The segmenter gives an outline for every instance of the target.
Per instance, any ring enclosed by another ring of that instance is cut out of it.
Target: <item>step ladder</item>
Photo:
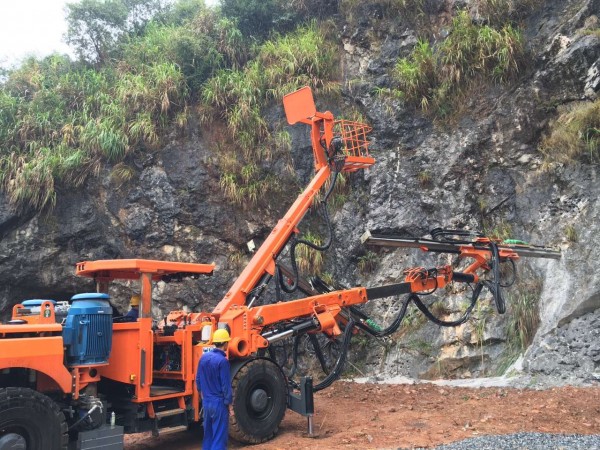
[[[152,435],[155,437],[162,436],[187,430],[188,428],[188,412],[183,397],[177,398],[178,404],[176,408],[164,408],[164,405],[155,406],[153,402],[148,403],[148,412],[151,418],[153,418]]]

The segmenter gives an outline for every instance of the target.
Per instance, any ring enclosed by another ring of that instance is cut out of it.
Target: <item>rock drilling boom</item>
[[[431,239],[419,238],[407,238],[389,234],[379,233],[373,233],[367,230],[361,238],[361,242],[366,245],[386,247],[394,247],[417,248],[427,252],[447,253],[460,254],[464,251],[466,253],[478,250],[485,251],[489,250],[489,239],[482,239],[471,242],[454,242],[448,241],[444,242]],[[499,241],[496,242],[500,251],[507,254],[515,254],[520,257],[530,257],[556,259],[560,259],[561,255],[561,251],[551,248],[531,245],[521,241],[515,240]]]

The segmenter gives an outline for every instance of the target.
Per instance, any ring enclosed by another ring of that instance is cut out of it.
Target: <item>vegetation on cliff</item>
[[[268,176],[257,177],[258,171],[249,166],[252,154],[268,136],[268,128],[261,116],[260,108],[283,91],[276,86],[287,89],[307,83],[329,88],[334,52],[323,43],[323,38],[315,25],[303,26],[286,37],[274,33],[282,26],[272,17],[263,19],[263,28],[238,28],[237,23],[245,23],[267,5],[274,11],[282,5],[274,1],[252,3],[224,1],[222,11],[205,7],[201,0],[183,0],[167,7],[153,0],[87,0],[68,6],[69,40],[80,59],[72,62],[67,56],[55,55],[39,60],[32,58],[8,73],[0,90],[0,182],[13,205],[39,209],[55,204],[57,182],[67,186],[78,186],[91,174],[98,172],[103,161],[121,162],[132,152],[152,150],[160,145],[167,131],[175,127],[183,130],[199,98],[203,114],[226,120],[230,138],[242,143],[242,148],[248,155],[248,162],[236,160],[235,175],[245,180],[243,195],[250,200],[255,198]],[[304,22],[309,16],[299,7],[286,23],[287,28]],[[272,142],[276,148],[286,148],[288,138],[275,132]],[[232,189],[223,179],[224,192]],[[120,164],[119,171],[127,173],[127,168]]]
[[[341,91],[336,24],[329,18],[338,11],[345,21],[358,20],[363,9],[371,7],[387,12],[387,20],[425,21],[432,6],[424,0],[386,0],[327,2],[306,0],[289,4],[280,0],[221,0],[219,8],[206,7],[203,0],[179,0],[170,4],[159,0],[85,0],[68,6],[68,40],[78,56],[76,62],[57,54],[40,60],[31,58],[7,73],[0,85],[0,185],[14,206],[38,209],[55,205],[58,186],[77,187],[106,162],[112,164],[115,177],[130,178],[135,170],[128,165],[129,155],[159,148],[168,132],[185,130],[192,114],[217,131],[214,144],[222,191],[228,199],[241,205],[251,204],[277,189],[277,176],[271,168],[283,157],[283,168],[290,149],[290,136],[277,125],[264,121],[266,106],[280,102],[282,95],[306,84],[321,93],[337,94]],[[504,82],[518,75],[524,56],[523,37],[514,19],[537,4],[536,0],[479,0],[471,10],[451,11],[454,16],[444,32],[435,37],[425,29],[410,55],[400,58],[391,74],[395,87],[379,89],[440,116],[449,115],[465,91],[477,83]],[[592,160],[597,156],[598,123],[573,112],[541,147],[546,154],[564,141],[569,143],[569,154],[588,154]]]

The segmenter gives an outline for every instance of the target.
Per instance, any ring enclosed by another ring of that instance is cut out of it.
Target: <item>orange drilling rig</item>
[[[431,239],[410,239],[367,232],[362,240],[368,245],[416,247],[426,251],[451,253],[470,263],[459,272],[449,265],[430,269],[420,268],[408,269],[402,283],[377,287],[332,288],[316,276],[309,282],[299,277],[295,259],[295,247],[304,244],[323,251],[330,243],[320,246],[298,237],[298,225],[310,207],[321,204],[328,222],[326,204],[338,174],[366,169],[376,162],[369,153],[367,135],[371,128],[361,123],[335,120],[331,112],[318,113],[308,86],[284,97],[284,107],[289,124],[302,123],[310,125],[315,175],[272,231],[213,312],[171,311],[163,321],[154,321],[151,314],[153,284],[158,281],[213,274],[214,265],[137,259],[87,261],[76,264],[76,275],[93,279],[96,292],[77,294],[68,303],[42,299],[24,301],[14,306],[11,320],[0,326],[0,449],[17,448],[36,450],[75,448],[122,448],[123,434],[150,430],[156,435],[182,430],[201,419],[202,400],[195,384],[196,369],[205,349],[212,346],[212,333],[225,327],[232,337],[227,351],[231,364],[234,415],[230,417],[230,436],[244,443],[260,443],[274,437],[288,407],[308,418],[308,430],[312,434],[313,391],[329,386],[342,372],[350,339],[358,330],[374,336],[386,336],[398,328],[410,301],[438,325],[453,326],[465,321],[484,287],[493,294],[499,313],[505,310],[499,266],[503,263],[513,264],[520,256],[559,258],[559,252],[518,242],[502,242],[453,230],[436,230]],[[453,282],[469,283],[474,287],[471,302],[462,318],[448,322],[436,318],[418,297]],[[307,336],[327,376],[314,386],[310,377],[294,380],[295,371],[280,363],[273,349],[276,343],[290,343],[295,366],[298,338]],[[110,283],[116,280],[138,281],[141,300],[139,318],[133,322],[113,317],[109,293]],[[371,300],[408,294],[395,320],[385,329],[378,327],[358,306]],[[329,369],[320,341],[342,342]],[[284,302],[281,291],[302,293],[305,297]],[[260,297],[269,295],[266,287],[275,282],[275,298],[266,301]],[[291,267],[282,263],[286,247],[291,258]]]

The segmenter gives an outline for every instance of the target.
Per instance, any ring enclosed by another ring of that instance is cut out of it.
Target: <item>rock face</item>
[[[540,138],[557,109],[585,99],[596,99],[600,41],[597,33],[590,33],[588,27],[597,21],[598,1],[547,2],[525,22],[533,63],[516,84],[504,89],[492,88],[480,91],[467,98],[467,112],[451,130],[443,130],[395,105],[382,105],[382,100],[371,93],[398,56],[405,56],[406,42],[414,40],[409,32],[386,34],[384,45],[369,45],[348,36],[349,66],[360,72],[365,79],[356,96],[376,130],[378,141],[387,151],[377,154],[378,163],[368,176],[369,201],[362,211],[368,229],[393,231],[399,234],[420,236],[437,227],[480,229],[485,223],[506,224],[513,235],[529,242],[562,247],[563,255],[561,261],[531,260],[518,262],[521,279],[511,290],[511,300],[517,303],[530,294],[538,298],[540,322],[534,343],[526,354],[524,367],[531,373],[587,382],[597,367],[592,348],[583,345],[581,358],[575,357],[569,347],[572,338],[583,342],[592,332],[588,328],[576,337],[573,330],[569,332],[573,320],[588,325],[596,322],[590,317],[598,307],[597,233],[598,199],[597,167],[583,164],[544,170],[537,148]],[[401,344],[372,352],[367,363],[368,370],[390,375],[463,377],[494,374],[506,367],[508,318],[484,311],[476,311],[472,320],[462,327],[442,331],[426,323],[415,332],[396,337]],[[401,277],[401,268],[424,264],[424,259],[405,250],[382,254],[378,270],[363,281],[372,285]],[[355,229],[355,210],[342,211],[343,229]],[[447,310],[460,312],[460,296],[444,294]],[[576,242],[568,241],[565,230],[573,226],[579,238]],[[425,169],[432,177],[424,184],[420,174]],[[393,54],[385,49],[393,41],[398,52]],[[556,357],[562,362],[546,365],[545,361]],[[437,263],[431,256],[426,267],[432,267]],[[384,313],[387,306],[372,306]],[[349,241],[341,247],[352,248]]]
[[[391,86],[389,73],[398,58],[409,54],[417,40],[417,31],[399,20],[384,19],[376,9],[368,9],[356,27],[346,27],[342,35],[345,81],[356,80],[344,92],[345,105],[359,108],[374,128],[372,149],[378,163],[368,172],[354,175],[349,200],[334,214],[336,243],[326,258],[326,268],[341,284],[374,286],[399,280],[405,267],[447,264],[447,257],[433,258],[412,250],[377,250],[375,269],[359,272],[358,263],[368,250],[359,243],[365,228],[421,237],[434,227],[481,229],[487,224],[506,224],[514,237],[537,244],[561,246],[562,260],[523,260],[518,263],[519,281],[510,289],[509,312],[504,317],[495,313],[488,294],[482,299],[471,321],[456,329],[439,329],[410,312],[402,329],[388,340],[353,347],[354,358],[366,353],[361,371],[379,376],[464,377],[494,374],[505,366],[512,303],[528,297],[539,310],[539,325],[533,343],[526,353],[524,368],[530,373],[570,382],[589,382],[600,369],[597,333],[600,303],[600,272],[595,263],[600,258],[598,170],[594,164],[557,165],[545,171],[536,145],[561,106],[597,97],[599,87],[600,36],[595,15],[600,13],[600,0],[557,0],[545,2],[523,20],[532,61],[517,81],[507,86],[489,86],[470,93],[458,122],[445,128],[398,101],[375,95],[376,88]],[[236,208],[222,198],[213,154],[200,129],[191,128],[184,137],[171,136],[170,143],[158,152],[136,156],[127,161],[135,174],[131,181],[118,181],[107,167],[81,190],[61,192],[52,212],[16,214],[0,195],[0,310],[5,312],[18,300],[43,297],[65,300],[77,292],[94,291],[93,282],[73,276],[76,261],[131,257],[217,263],[214,277],[156,286],[155,317],[185,305],[194,310],[212,310],[237,276],[247,240],[264,238],[292,198],[253,208]],[[446,317],[454,317],[462,311],[469,291],[438,292],[427,303],[443,305],[437,312]],[[293,129],[294,159],[300,180],[307,177],[312,166],[307,162],[308,133]],[[385,322],[399,310],[400,299],[386,299],[368,304],[365,309]],[[116,303],[124,308],[134,286],[122,283],[111,293]],[[565,228],[574,228],[579,240],[567,240]],[[447,2],[445,8],[470,6],[468,2]],[[444,15],[443,6],[429,13]]]

